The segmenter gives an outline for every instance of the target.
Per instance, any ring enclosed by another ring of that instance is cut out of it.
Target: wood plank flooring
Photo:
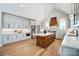
[[[59,51],[59,48],[61,44],[62,40],[56,40],[55,38],[55,42],[53,42],[50,46],[45,49],[38,46],[36,46],[36,41],[31,39],[28,40],[27,40],[16,42],[11,44],[5,45],[1,48],[0,49],[0,55],[5,56],[59,56],[60,55],[58,51]]]

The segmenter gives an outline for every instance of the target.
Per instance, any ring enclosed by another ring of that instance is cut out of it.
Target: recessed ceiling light
[[[24,5],[22,4],[20,4],[20,7],[24,7]]]

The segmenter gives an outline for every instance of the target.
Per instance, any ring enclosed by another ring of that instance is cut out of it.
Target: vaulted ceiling
[[[76,4],[72,3],[55,3],[54,5],[56,9],[57,9],[67,14],[71,14],[74,13],[74,9],[76,7],[75,13],[76,12],[78,14],[79,14],[79,10],[78,12],[79,8],[79,4],[77,2]],[[52,3],[52,5],[53,5],[53,4]],[[75,7],[74,6],[75,4]]]
[[[38,20],[43,20],[43,18],[48,16],[49,15],[53,12],[55,11],[53,10],[56,10],[64,14],[68,15],[74,12],[74,4],[70,3],[23,3],[25,4],[21,3],[24,5],[20,5],[19,3],[10,3],[6,4],[8,3],[4,3],[2,4],[1,2],[0,7],[0,11],[3,11],[16,14],[22,16],[35,19]],[[76,11],[77,9],[77,14],[79,14],[79,10],[78,12],[79,8],[79,4],[77,4],[77,8]]]

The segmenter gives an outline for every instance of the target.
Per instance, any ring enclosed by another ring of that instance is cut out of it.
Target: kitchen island
[[[53,41],[54,43],[55,38],[55,34],[53,33],[48,33],[44,34],[45,33],[41,34],[37,34],[36,37],[37,37],[36,40],[36,45],[42,47],[43,48],[47,48]]]

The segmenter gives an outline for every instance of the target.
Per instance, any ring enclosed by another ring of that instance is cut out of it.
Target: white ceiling
[[[56,9],[62,11],[63,13],[70,14],[74,13],[74,3],[55,3],[54,5]],[[76,6],[77,4],[76,11],[79,15],[79,10],[78,12],[79,8],[79,4],[77,2]],[[52,5],[53,5],[53,4],[52,3]]]
[[[22,4],[25,6],[21,7],[19,3],[7,3],[9,4],[5,3],[1,3],[0,6],[0,11],[3,11],[16,14],[22,16],[35,19],[39,21],[39,20],[43,20],[45,16],[46,18],[48,16],[53,12],[55,12],[52,10],[56,10],[64,14],[68,15],[74,12],[73,11],[74,9],[72,8],[74,8],[72,3],[44,3],[46,4],[42,3],[26,3]],[[79,4],[77,4],[77,13],[79,13],[78,11],[79,9]]]

